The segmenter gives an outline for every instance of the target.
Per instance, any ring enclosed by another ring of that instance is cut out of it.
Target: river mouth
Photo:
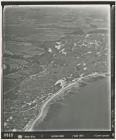
[[[110,89],[109,78],[105,78],[101,79],[80,87],[76,92],[76,88],[70,91],[74,93],[69,96],[66,96],[63,101],[59,101],[51,105],[47,115],[41,123],[38,120],[36,123],[33,128],[34,131],[38,131],[42,130],[42,131],[46,130],[50,131],[57,130],[76,130],[81,131],[98,130],[96,131],[103,130],[110,130],[110,123],[111,119],[110,112],[111,111],[110,108],[111,104],[110,99]]]

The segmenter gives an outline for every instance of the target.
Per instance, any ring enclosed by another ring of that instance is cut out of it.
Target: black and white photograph
[[[114,21],[114,2],[101,2],[96,3],[88,2],[48,2],[13,2],[1,2],[2,8],[2,92],[1,99],[2,105],[1,112],[2,122],[1,123],[2,139],[22,139],[67,138],[73,139],[86,138],[101,138],[103,139],[114,138],[115,133],[115,115],[115,102],[115,69],[114,71],[115,63],[115,45],[114,32],[115,28]]]

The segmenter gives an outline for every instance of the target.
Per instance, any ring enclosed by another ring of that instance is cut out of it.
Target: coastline
[[[40,112],[36,118],[36,119],[29,122],[26,126],[24,130],[25,131],[33,131],[33,128],[36,122],[39,121],[39,123],[43,121],[47,114],[49,109],[49,105],[53,99],[57,97],[58,94],[58,96],[63,93],[67,90],[73,87],[74,87],[78,88],[79,86],[79,82],[83,81],[82,82],[84,81],[82,80],[86,80],[90,78],[95,77],[101,76],[105,78],[105,77],[110,74],[106,73],[99,73],[95,72],[95,73],[90,74],[83,77],[77,78],[75,79],[70,83],[66,86],[65,86],[57,92],[50,97],[46,102],[45,100],[45,104],[44,102],[41,108]]]

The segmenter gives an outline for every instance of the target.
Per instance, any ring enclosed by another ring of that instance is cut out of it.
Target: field
[[[95,72],[102,73],[109,73],[109,41],[108,43],[109,34],[108,30],[109,28],[107,11],[101,12],[100,8],[95,9],[91,7],[90,9],[86,8],[55,8],[43,7],[33,8],[17,7],[7,8],[7,6],[4,10],[4,18],[3,51],[3,86],[4,108],[3,106],[4,114],[4,125],[3,127],[4,131],[20,131],[25,130],[26,125],[30,122],[34,120],[38,114],[42,105],[47,99],[58,91],[62,87],[62,83],[56,81],[63,79],[67,83],[68,83],[75,79]]]

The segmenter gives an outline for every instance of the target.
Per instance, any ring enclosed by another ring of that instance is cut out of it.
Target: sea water
[[[103,78],[105,79],[100,79],[100,80],[89,83],[85,86],[83,86],[77,90],[75,90],[77,89],[70,91],[75,93],[71,94],[69,92],[69,96],[65,96],[64,100],[59,101],[51,105],[47,115],[44,119],[44,121],[40,123],[39,121],[37,122],[36,123],[33,129],[37,131],[42,130],[80,130],[84,131],[89,130],[110,130],[110,122],[111,118],[110,114],[111,103],[109,78]]]

